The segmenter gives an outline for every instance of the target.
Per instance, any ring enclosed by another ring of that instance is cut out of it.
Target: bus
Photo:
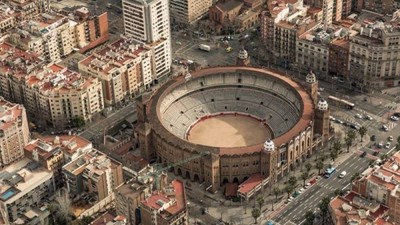
[[[327,178],[329,178],[336,170],[336,168],[332,167],[328,168],[325,170],[325,172],[324,177]]]
[[[334,105],[341,107],[343,107],[350,110],[354,109],[355,105],[355,104],[344,99],[341,99],[334,96],[329,96],[328,99],[331,104]]]

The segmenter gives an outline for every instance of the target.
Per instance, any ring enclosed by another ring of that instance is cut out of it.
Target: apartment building
[[[24,146],[28,143],[29,139],[29,133],[28,122],[25,108],[21,105],[12,103],[7,101],[0,97],[0,162],[0,166],[4,166],[12,163],[22,158],[24,154],[23,151]]]
[[[122,164],[114,160],[97,150],[93,149],[92,150],[79,156],[79,157],[63,166],[62,171],[64,175],[69,193],[78,196],[84,193],[93,194],[95,195],[98,201],[103,199],[113,193],[115,188],[123,183]]]
[[[127,221],[127,225],[135,225],[141,223],[140,208],[141,202],[151,195],[153,190],[161,190],[168,186],[167,175],[166,173],[160,173],[157,178],[154,176],[157,176],[153,167],[148,165],[141,170],[135,171],[128,169],[124,168],[125,172],[130,173],[125,177],[132,177],[128,181],[116,188],[115,193],[115,198],[116,208],[117,214],[126,216]]]
[[[170,1],[169,6],[170,10],[171,24],[176,25],[185,26],[190,25],[196,22],[207,15],[209,9],[212,5],[212,0],[176,0],[174,1]]]
[[[185,187],[183,182],[179,180],[173,180],[170,185],[166,187],[160,191],[153,192],[150,196],[141,202],[141,214],[142,224],[153,224],[155,223],[159,225],[188,225],[189,223],[188,219],[187,202],[185,191]]]
[[[26,21],[12,31],[12,35],[10,36],[9,41],[16,46],[25,50],[29,50],[40,55],[48,62],[57,62],[61,60],[61,57],[72,53],[75,46],[76,45],[74,35],[74,24],[64,16],[56,13],[42,13],[31,19]]]
[[[342,0],[307,0],[303,2],[305,3],[304,4],[309,6],[318,8],[322,10],[323,16],[323,23],[327,25],[333,24],[331,23],[335,21],[340,21],[342,17],[342,9],[343,5]]]
[[[46,211],[44,204],[55,191],[53,172],[46,169],[47,168],[40,167],[39,163],[23,158],[23,159],[10,165],[2,170],[1,175],[2,182],[0,185],[0,205],[1,209],[4,213],[6,224],[29,224],[36,225],[41,224],[40,215]]]
[[[351,15],[353,6],[352,5],[352,0],[342,0],[342,18],[344,19]]]
[[[328,209],[332,219],[333,224],[337,225],[360,224],[369,224],[392,225],[396,225],[388,220],[388,208],[383,205],[365,198],[354,192],[351,192],[345,196],[338,196],[334,198],[330,201]]]
[[[367,10],[374,12],[376,12],[382,14],[391,14],[398,10],[400,7],[400,2],[396,0],[363,0],[361,6],[363,7],[359,10],[361,11],[362,9]]]
[[[155,62],[160,60],[161,55],[157,53],[165,48],[160,49],[157,47],[163,46],[158,43],[151,45],[140,44],[134,41],[130,38],[121,38],[95,53],[82,60],[78,64],[78,69],[83,74],[93,76],[101,81],[103,89],[104,102],[107,106],[117,104],[124,100],[128,100],[140,93],[142,91],[150,87],[150,85],[156,77],[152,75],[157,73]]]
[[[91,17],[87,8],[82,7],[71,13],[67,16],[56,12],[48,13],[43,13],[29,20],[24,22],[14,30],[12,35],[10,36],[9,41],[22,49],[31,51],[38,54],[49,62],[57,62],[61,60],[61,58],[70,54],[74,51],[78,49],[83,52],[98,45],[108,40],[108,30],[107,13],[104,13],[98,16]]]
[[[352,80],[361,81],[363,84],[372,89],[377,88],[397,86],[400,84],[400,53],[399,49],[400,45],[400,9],[394,15],[389,17],[366,11],[359,15],[357,24],[352,28],[358,32],[358,34],[350,38],[350,72]]]
[[[296,44],[299,36],[312,29],[318,24],[307,14],[309,8],[308,6],[304,6],[302,1],[297,1],[293,3],[286,3],[282,0],[280,1],[269,1],[267,4],[267,9],[261,13],[261,38],[265,47],[266,55],[272,56],[277,63],[286,66],[296,61]]]
[[[50,0],[14,0],[10,1],[4,1],[2,2],[10,6],[18,15],[19,16],[15,18],[19,21],[21,21],[32,18],[42,13],[49,11],[50,7]]]
[[[0,83],[1,81],[0,93],[5,99],[24,104],[30,116],[35,119],[46,122],[50,125],[61,127],[72,126],[72,121],[76,118],[81,118],[86,121],[91,119],[94,114],[103,110],[104,106],[101,82],[96,77],[84,77],[79,73],[69,70],[65,67],[55,64],[47,65],[44,61],[40,60],[36,54],[26,52],[16,48],[8,43],[2,43],[0,46],[0,55],[3,59],[0,63]]]
[[[18,14],[13,10],[6,4],[0,2],[0,35],[5,33],[7,31],[14,27],[16,23],[16,18]]]
[[[393,224],[400,224],[400,183],[399,185],[400,177],[400,152],[396,152],[390,159],[386,161],[383,165],[368,169],[362,173],[362,176],[352,182],[352,190],[358,193],[362,196],[366,198],[372,199],[388,207],[388,215],[389,221],[393,222]]]
[[[64,135],[60,136],[48,136],[37,139],[31,141],[26,145],[24,149],[24,153],[25,157],[33,161],[37,162],[43,167],[54,173],[55,185],[59,187],[63,186],[63,182],[61,170],[63,165],[71,161],[71,158],[76,158],[92,149],[92,144],[88,141],[81,137],[74,135]]]
[[[347,81],[349,78],[349,49],[350,43],[348,37],[343,37],[345,38],[338,38],[332,41],[329,45],[329,60],[328,64],[329,66],[328,71],[329,69],[329,74],[333,76],[337,76],[345,78]]]
[[[99,15],[95,15],[91,12],[85,7],[81,7],[72,12],[70,11],[62,11],[62,13],[67,16],[70,21],[76,22],[74,29],[74,34],[73,38],[76,38],[75,44],[76,42],[75,48],[78,48],[80,53],[83,53],[107,41],[109,37],[108,28],[108,14],[109,13],[105,12]]]
[[[140,0],[122,0],[124,20],[125,35],[132,38],[135,41],[145,43],[151,45],[154,50],[154,75],[156,81],[163,78],[170,73],[171,63],[172,63],[170,21],[169,7],[168,0],[148,0],[144,1]]]
[[[319,77],[326,77],[328,73],[329,51],[328,45],[331,40],[335,37],[333,32],[328,31],[323,29],[323,24],[314,29],[304,33],[300,35],[296,43],[297,47],[296,63],[298,68],[301,70],[307,71],[311,70]]]

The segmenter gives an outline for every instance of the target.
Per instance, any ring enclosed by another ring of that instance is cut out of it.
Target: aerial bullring
[[[310,153],[312,142],[312,125],[314,109],[314,102],[304,86],[274,71],[265,69],[249,67],[232,66],[203,69],[193,72],[185,77],[177,77],[167,82],[156,91],[146,103],[145,118],[141,125],[142,129],[147,128],[147,139],[149,144],[140,148],[149,155],[156,157],[158,162],[171,165],[177,163],[173,169],[175,173],[192,180],[204,181],[213,186],[228,182],[241,182],[253,174],[259,173],[266,176],[270,176],[272,172],[282,175],[289,165]],[[263,146],[266,140],[272,140],[276,147],[275,153],[266,153]],[[192,157],[194,159],[180,165],[179,162]],[[205,152],[210,153],[206,156],[195,158]],[[263,168],[263,163],[268,164],[267,169]]]

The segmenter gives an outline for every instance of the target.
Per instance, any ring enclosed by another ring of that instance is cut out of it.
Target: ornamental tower
[[[315,119],[314,126],[314,130],[315,134],[320,134],[322,138],[322,142],[325,143],[327,142],[329,138],[330,124],[329,118],[330,114],[329,106],[327,101],[323,99],[321,99],[320,101],[319,99],[315,112],[315,116],[314,121]]]
[[[268,140],[264,143],[263,148],[263,150],[261,154],[261,174],[264,175],[268,176],[270,180],[270,184],[274,183],[277,181],[277,177],[276,172],[278,163],[277,161],[278,151],[276,151],[274,143],[272,140]]]
[[[307,74],[306,78],[306,82],[305,86],[307,90],[310,94],[313,100],[315,106],[317,105],[318,95],[318,82],[315,74],[311,71]]]

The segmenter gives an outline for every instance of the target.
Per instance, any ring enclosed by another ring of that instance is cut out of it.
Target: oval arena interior
[[[150,96],[141,96],[137,102],[138,122],[137,133],[142,154],[148,159],[155,159],[164,165],[173,165],[172,169],[174,173],[192,181],[205,182],[210,189],[217,190],[223,183],[241,183],[251,177],[259,177],[267,182],[272,179],[276,179],[284,175],[312,151],[313,130],[312,125],[314,113],[314,102],[305,87],[282,75],[275,71],[249,67],[232,66],[228,67],[207,68],[193,72],[185,77],[181,76],[173,79],[164,84]],[[273,151],[266,151],[263,144],[268,140],[272,140],[275,146]]]

